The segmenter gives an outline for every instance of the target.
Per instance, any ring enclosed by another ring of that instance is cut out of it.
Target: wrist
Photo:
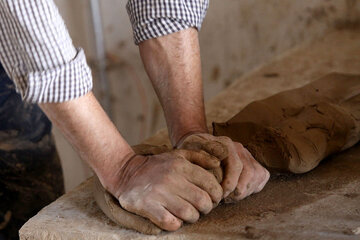
[[[127,153],[123,153],[123,154],[115,157],[108,161],[110,163],[108,164],[104,164],[102,168],[96,170],[94,169],[101,183],[107,191],[111,193],[113,196],[118,197],[118,191],[122,181],[122,173],[131,160],[137,156],[135,152],[133,151],[128,151]]]
[[[187,137],[194,134],[206,133],[210,133],[209,132],[206,126],[205,127],[201,126],[203,127],[197,127],[182,129],[183,130],[172,134],[170,134],[170,138],[172,145],[174,148],[178,148]]]

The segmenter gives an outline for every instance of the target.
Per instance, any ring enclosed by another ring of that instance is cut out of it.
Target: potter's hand
[[[221,184],[223,188],[225,202],[238,201],[254,193],[261,191],[267,182],[270,176],[269,172],[258,163],[252,156],[250,152],[239,143],[233,142],[230,138],[222,136],[218,137],[205,133],[197,133],[188,136],[183,139],[177,144],[177,148],[196,150],[200,149],[208,153],[221,159],[225,152],[227,151],[227,157],[222,160],[222,164],[224,172],[224,177]],[[226,149],[224,152],[224,145]]]
[[[237,184],[235,189],[225,200],[226,203],[235,202],[241,200],[254,193],[260,192],[264,187],[268,181],[270,176],[269,172],[257,162],[249,151],[241,144],[237,142],[233,142],[238,156],[240,160],[241,160],[243,164],[243,168],[241,173]]]
[[[206,214],[212,210],[214,203],[218,204],[222,197],[222,189],[213,175],[201,167],[202,166],[207,169],[211,169],[221,166],[218,159],[204,152],[198,152],[183,150],[175,150],[170,152],[149,156],[136,155],[129,160],[127,162],[117,175],[118,177],[117,186],[113,186],[113,190],[109,189],[118,199],[122,207],[129,211],[147,218],[164,230],[173,231],[181,227],[183,221],[192,223],[197,221],[199,217],[199,212]]]

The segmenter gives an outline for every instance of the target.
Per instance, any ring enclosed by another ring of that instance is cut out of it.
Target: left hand
[[[223,198],[225,198],[225,202],[232,202],[241,200],[254,193],[260,192],[268,181],[270,176],[269,172],[256,161],[248,150],[241,144],[237,142],[233,142],[230,138],[223,136],[218,137],[205,133],[197,133],[187,136],[178,143],[177,148],[180,148],[192,150],[203,150],[212,155],[219,158],[224,155],[224,145],[226,149],[228,158],[220,159],[222,162],[224,173],[224,177],[221,184],[224,191]]]

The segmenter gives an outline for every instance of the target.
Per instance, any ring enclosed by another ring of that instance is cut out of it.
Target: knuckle
[[[227,143],[227,144],[232,143],[232,141],[229,137],[225,136],[221,136],[217,138],[222,142]]]
[[[270,176],[270,175],[269,171],[265,169],[265,177],[264,181],[268,182],[267,181],[269,180]]]
[[[220,184],[219,184],[214,176],[212,176],[213,180],[211,185],[209,189],[209,193],[211,197],[215,202],[219,202],[221,199],[223,194],[223,190]],[[210,198],[207,194],[206,197],[206,199],[209,203]],[[234,184],[236,185],[236,181]],[[232,187],[235,188],[235,187],[236,186]]]
[[[267,180],[267,179],[269,175],[268,171],[264,168],[261,166],[257,169],[258,174],[259,173],[261,181],[263,181]]]
[[[174,182],[175,175],[176,176],[173,171],[168,171],[166,172],[159,177],[159,180],[157,186],[158,190],[162,189],[165,186],[169,185],[169,184]]]
[[[126,196],[124,197],[120,197],[119,200],[120,206],[129,211],[138,211],[142,210],[144,205],[141,199],[140,198],[136,199],[130,196]]]
[[[235,200],[237,200],[237,201],[245,199],[246,197],[247,196],[245,191],[241,192],[237,197],[236,195]]]
[[[245,168],[245,164],[240,160],[241,161],[236,161],[235,163],[235,167],[237,171],[241,171]]]
[[[175,218],[168,213],[163,213],[165,214],[161,214],[158,218],[158,222],[161,227],[171,230],[175,230],[179,228],[182,225]]]
[[[200,211],[201,209],[201,212],[208,213],[212,208],[212,201],[210,197],[206,194],[204,193],[200,194],[199,193],[197,200],[197,204],[199,208]]]
[[[184,160],[179,158],[176,158],[172,160],[170,166],[171,169],[175,170],[179,170],[183,168],[184,166]]]
[[[195,210],[188,206],[186,207],[185,207],[181,210],[183,219],[187,221],[194,222],[192,221],[197,221],[199,217],[199,215]]]
[[[237,151],[237,155],[238,155],[240,160],[245,163],[248,163],[249,161],[248,157],[245,151],[242,149],[243,150],[239,150]]]
[[[151,190],[151,194],[151,195],[155,194],[156,195],[162,195],[163,193],[163,188],[162,184],[157,184],[153,186]],[[151,196],[149,196],[150,194],[148,194],[147,199],[151,198]],[[163,179],[166,179],[164,176]]]
[[[257,185],[261,185],[266,179],[266,177],[265,173],[261,173],[258,178]]]
[[[267,176],[267,170],[263,169],[262,168],[261,175],[261,180],[264,181],[266,180]]]
[[[231,179],[229,178],[225,180],[222,184],[224,188],[224,191],[229,192],[233,192],[235,189],[237,185],[238,184],[237,179],[233,178]]]
[[[257,175],[256,172],[254,168],[249,168],[247,172],[247,178],[250,179],[255,179],[253,178],[258,177],[258,173]]]
[[[242,150],[246,150],[246,148],[239,142],[233,141],[235,142],[233,142],[236,148],[240,148]]]
[[[213,192],[213,197],[215,202],[218,203],[221,201],[223,194],[223,190],[221,186],[219,184],[218,186]]]
[[[246,192],[246,187],[242,185],[241,186],[237,186],[234,192],[234,197],[237,199],[241,199],[245,196]]]
[[[170,224],[171,224],[171,223],[173,220],[171,216],[168,215],[170,214],[162,214],[160,215],[158,220],[161,225],[166,226]]]
[[[266,174],[267,178],[271,177],[270,176],[270,172],[266,169],[264,167]]]

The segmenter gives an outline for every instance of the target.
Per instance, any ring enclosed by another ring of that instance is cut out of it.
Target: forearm
[[[77,151],[82,159],[86,161],[92,168],[98,176],[103,185],[113,194],[116,182],[116,169],[120,169],[123,165],[134,153],[131,148],[121,136],[116,128],[107,116],[91,92],[83,96],[74,100],[61,103],[52,103],[40,104],[40,106],[53,123],[59,128],[68,140]]]
[[[204,110],[204,105],[202,84],[201,69],[200,50],[198,40],[198,31],[192,27],[179,32],[157,38],[144,41],[139,45],[140,49],[140,53],[147,72],[159,98],[164,111],[169,132],[169,136],[173,146],[185,135],[192,132],[207,132],[206,122]]]

